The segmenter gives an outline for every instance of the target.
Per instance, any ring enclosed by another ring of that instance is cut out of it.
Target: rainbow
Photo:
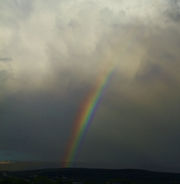
[[[63,160],[63,167],[71,167],[79,149],[85,136],[87,131],[91,124],[97,108],[101,98],[104,90],[109,80],[112,75],[114,68],[114,66],[111,62],[111,66],[106,67],[107,69],[102,72],[102,73],[96,82],[95,86],[94,87],[87,96],[86,98],[81,105],[79,112],[79,113],[74,124],[74,125],[71,137],[65,153],[65,156]]]
[[[99,77],[96,82],[93,88],[89,93],[86,98],[83,102],[80,107],[80,109],[73,127],[71,136],[69,141],[68,144],[62,164],[63,167],[72,167],[74,161],[81,146],[85,136],[90,126],[95,115],[96,110],[101,99],[103,94],[104,89],[105,89],[108,82],[111,77],[114,70],[118,63],[118,60],[115,59],[115,60],[111,57],[110,57],[113,62],[109,62],[105,63],[108,65],[104,68],[104,70]],[[136,38],[135,34],[132,29],[127,35],[126,35],[129,41],[128,41],[126,46],[124,46],[122,50],[118,47],[118,52],[122,53],[126,52],[130,44],[131,46],[134,41],[133,37],[134,38]]]

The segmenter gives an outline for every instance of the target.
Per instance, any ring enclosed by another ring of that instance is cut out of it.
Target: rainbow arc
[[[113,72],[114,67],[111,66],[111,70],[108,66],[108,70],[104,71],[97,81],[96,84],[92,90],[91,90],[86,98],[81,105],[77,118],[74,124],[73,131],[71,135],[70,141],[69,141],[63,162],[63,167],[71,167],[75,157],[76,157],[77,152],[79,149],[81,145],[83,139],[86,134],[91,123],[93,119],[97,108],[101,98],[102,98],[102,93],[106,87],[107,84]]]
[[[93,88],[89,93],[86,98],[81,105],[79,112],[76,119],[74,123],[74,127],[73,127],[71,136],[69,141],[68,144],[63,161],[63,167],[72,167],[74,161],[81,146],[85,136],[90,126],[95,115],[96,110],[100,101],[102,97],[103,92],[107,85],[111,77],[114,70],[118,63],[118,61],[114,62],[109,62],[105,69],[101,74],[97,80]],[[127,46],[126,48],[125,46],[123,52],[121,49],[121,53],[125,53],[124,52],[132,42],[128,42]]]

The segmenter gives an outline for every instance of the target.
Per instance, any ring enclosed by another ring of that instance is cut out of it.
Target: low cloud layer
[[[179,47],[180,43],[180,22],[179,0],[158,0],[151,2],[144,0],[111,0],[98,0],[94,1],[86,0],[41,0],[37,1],[31,0],[0,1],[0,111],[0,120],[1,124],[0,133],[0,160],[11,159],[61,161],[73,123],[80,105],[101,74],[111,63],[115,69],[112,77],[107,87],[88,133],[78,157],[78,161],[85,163],[92,167],[133,168],[141,168],[178,171],[180,167],[178,164],[180,148],[178,144],[179,136],[179,125],[180,117],[178,112],[180,96],[180,61]],[[97,150],[94,154],[88,155],[91,149]]]

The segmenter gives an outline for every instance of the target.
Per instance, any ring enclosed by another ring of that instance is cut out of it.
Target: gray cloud
[[[166,13],[170,19],[176,22],[179,22],[180,18],[180,4],[178,0],[171,0],[173,1],[169,1],[169,7],[166,11]]]
[[[18,21],[23,20],[28,17],[29,17],[31,12],[32,12],[33,8],[33,0],[30,1],[26,0],[18,0],[10,1],[12,0],[8,0],[6,1],[2,1],[0,2],[1,18],[1,25],[3,24],[8,25],[13,24],[13,25],[18,22]]]
[[[1,57],[0,60],[0,62],[7,62],[12,61],[12,58],[5,57]]]

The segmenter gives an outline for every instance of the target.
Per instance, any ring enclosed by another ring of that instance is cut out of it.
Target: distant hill
[[[38,161],[40,162],[35,161],[29,162],[17,161],[19,162],[15,161],[1,161],[0,164],[0,171],[16,171],[33,170],[49,168],[60,168],[61,164],[56,162],[42,162]]]
[[[0,161],[0,171],[16,171],[33,170],[41,169],[56,168],[61,168],[62,165],[66,165],[62,162],[52,162],[36,161]],[[86,163],[78,162],[73,164],[75,168],[88,168],[88,164]]]

